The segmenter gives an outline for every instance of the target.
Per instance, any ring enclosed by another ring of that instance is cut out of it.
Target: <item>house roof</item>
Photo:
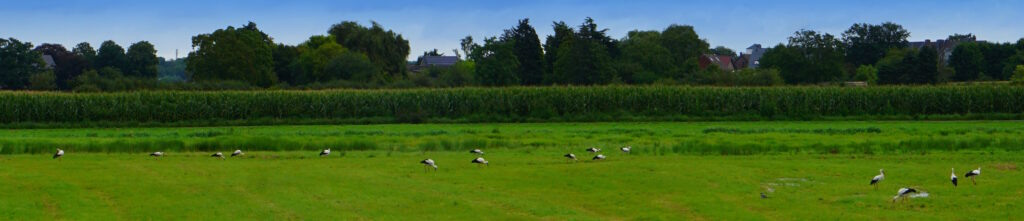
[[[731,71],[735,70],[734,65],[733,67],[732,57],[728,55],[722,55],[706,54],[701,56],[699,63],[700,68],[706,68],[709,64],[714,64],[724,71]]]
[[[45,68],[50,69],[54,69],[56,65],[54,60],[52,56],[50,55],[42,55],[42,57],[45,63]]]
[[[421,58],[421,66],[452,66],[458,61],[458,57],[454,56],[425,56]]]

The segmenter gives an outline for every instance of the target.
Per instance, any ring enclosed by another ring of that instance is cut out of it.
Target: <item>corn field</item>
[[[755,119],[810,119],[826,117],[862,117],[951,115],[955,116],[997,114],[1009,115],[1019,118],[1024,111],[1024,87],[1004,86],[913,86],[871,87],[735,87],[606,86],[602,87],[537,87],[371,90],[281,91],[235,91],[201,92],[163,91],[120,93],[72,93],[0,92],[0,123],[125,122],[165,122],[276,119],[291,120],[380,118],[392,122],[416,122],[432,119],[466,120],[477,122],[539,120],[592,121],[625,119],[662,119],[667,116],[683,117],[687,119],[708,119],[742,116]]]

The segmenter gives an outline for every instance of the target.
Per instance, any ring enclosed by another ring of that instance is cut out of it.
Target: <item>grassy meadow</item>
[[[466,220],[470,219],[505,220],[812,220],[830,219],[863,220],[1017,220],[1024,209],[1024,174],[1017,167],[1024,157],[1013,155],[940,154],[893,156],[800,155],[792,156],[681,156],[626,155],[609,151],[607,161],[567,163],[558,151],[537,151],[533,152],[494,150],[485,155],[492,164],[485,168],[470,164],[471,154],[460,152],[405,153],[388,155],[381,151],[362,151],[321,158],[305,152],[251,152],[244,158],[218,160],[199,153],[171,155],[157,160],[138,154],[77,154],[56,162],[43,155],[0,156],[0,194],[0,219],[73,220],[341,220]],[[977,186],[964,179],[956,189],[948,182],[949,167],[957,167],[959,173],[980,165],[984,169]],[[930,194],[929,198],[917,198],[905,203],[892,204],[890,200],[900,186],[914,186]],[[881,168],[887,169],[887,177],[876,191],[866,183]],[[437,160],[440,170],[425,172],[417,162],[426,156]],[[767,192],[769,199],[760,199],[760,192]]]
[[[69,129],[13,129],[0,131],[0,219],[7,220],[391,220],[467,220],[833,220],[1017,220],[1024,209],[1024,173],[1018,167],[1024,160],[1024,121],[875,122],[811,122],[600,123],[368,125]],[[898,187],[913,186],[930,194],[898,205],[890,202]],[[484,167],[470,164],[472,148],[482,148],[491,165]],[[227,153],[237,148],[247,151],[246,156],[221,160],[208,157],[214,150]],[[601,147],[608,160],[593,162],[583,149],[592,146]],[[977,186],[963,178],[963,173],[980,166],[984,169]],[[888,173],[877,191],[867,184],[880,167]],[[435,159],[441,169],[428,172],[417,162],[425,158]],[[955,189],[948,181],[950,167],[955,167],[962,184]],[[62,160],[49,159],[56,146],[68,151]],[[581,160],[572,164],[560,155],[573,151]],[[145,155],[152,151],[166,151],[169,155],[157,160]],[[329,157],[316,157],[320,148],[333,148]],[[623,145],[634,146],[632,155],[617,151]]]

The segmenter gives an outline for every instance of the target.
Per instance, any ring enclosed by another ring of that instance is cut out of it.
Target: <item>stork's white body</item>
[[[602,160],[606,158],[604,155],[600,154],[599,154],[595,156],[591,159],[594,160]]]
[[[217,158],[224,159],[224,155],[220,152],[217,152],[213,154],[212,153],[211,157],[215,157]]]
[[[585,150],[588,152],[595,153],[597,152],[600,152],[600,149],[598,148],[592,147]]]
[[[965,177],[970,178],[973,184],[977,185],[976,184],[975,178],[981,174],[981,168],[979,167],[978,169],[974,170],[971,171],[965,174]]]
[[[956,175],[955,174],[955,169],[953,168],[951,168],[951,178],[950,176],[951,181],[955,188],[958,184],[958,179]]]
[[[482,150],[478,149],[474,149],[470,151],[470,153],[478,155],[482,155],[485,153]]]
[[[881,169],[879,170],[880,174],[873,177],[870,183],[873,187],[874,185],[877,190],[877,185],[880,181],[884,180],[884,171],[885,170]]]
[[[159,152],[154,152],[149,155],[155,157],[160,157],[164,156],[164,152],[161,152],[157,151]]]
[[[900,188],[897,193],[897,195],[893,197],[893,202],[895,202],[899,199],[902,198],[905,200],[911,193],[915,193],[918,191],[912,188]]]
[[[240,156],[240,155],[244,155],[244,153],[239,149],[240,150],[235,150],[231,155],[231,157]]]
[[[319,154],[320,157],[325,156],[330,154],[331,152],[331,150],[329,149],[326,149],[322,150]]]
[[[621,151],[628,154],[631,152],[631,146],[628,146],[620,148]]]
[[[65,152],[64,151],[64,150],[58,148],[56,153],[53,155],[53,159],[57,159],[63,156]]]
[[[482,157],[478,157],[471,161],[471,163],[473,163],[483,165],[488,165],[489,162],[483,158]]]
[[[568,161],[575,161],[577,160],[576,155],[575,155],[572,153],[568,153],[563,156],[568,159],[566,160]]]
[[[425,168],[426,171],[428,169],[425,167],[434,167],[432,168],[436,171],[438,167],[437,166],[434,160],[428,158],[428,159],[423,160],[419,163],[424,164]]]

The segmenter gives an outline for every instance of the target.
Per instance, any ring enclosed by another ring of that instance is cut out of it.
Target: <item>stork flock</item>
[[[901,187],[891,201],[894,203],[898,201],[905,202],[911,194],[920,193],[917,189],[910,187]],[[489,165],[489,161],[483,158],[484,151],[478,149],[474,149],[469,152],[477,156],[470,162],[479,166],[485,167]],[[873,177],[870,181],[870,185],[877,190],[879,185],[885,178],[885,174],[884,169],[879,169],[879,174]],[[605,155],[599,153],[601,148],[591,147],[584,150],[594,155],[591,159],[595,161],[607,159]],[[439,168],[435,160],[428,158],[418,162],[424,166],[425,171],[429,171],[431,168],[435,171]],[[977,185],[976,179],[981,173],[981,166],[964,174],[964,177],[971,179],[973,184]],[[955,172],[955,168],[951,168],[950,181],[955,189],[958,185],[958,178]],[[570,162],[577,162],[577,156],[570,152],[562,156]],[[65,151],[58,148],[52,158],[59,160],[65,155]],[[149,153],[149,156],[156,158],[164,157],[165,153],[160,151]],[[630,154],[632,147],[630,146],[620,147],[620,151],[626,154]],[[322,150],[319,154],[320,157],[328,156],[332,151],[328,148]],[[210,157],[225,159],[223,152],[216,152]],[[241,156],[245,154],[239,149],[233,152],[230,157]],[[765,194],[761,192],[761,198],[768,198]]]
[[[920,192],[918,190],[911,187],[901,187],[897,192],[897,194],[893,197],[892,202],[894,203],[898,201],[905,202],[911,194],[918,193]],[[974,185],[978,185],[977,184],[975,179],[981,174],[981,168],[980,166],[976,169],[968,172],[963,176],[970,179]],[[875,187],[876,190],[880,182],[885,179],[885,174],[883,169],[879,169],[880,174],[873,177],[870,182],[870,185]],[[955,189],[958,185],[958,178],[955,172],[955,168],[951,168],[950,181]]]
[[[475,155],[478,156],[469,162],[473,164],[476,164],[481,167],[485,167],[489,165],[489,161],[482,157],[485,153],[480,149],[474,149],[468,152]],[[435,160],[428,158],[420,161],[419,163],[423,165],[425,171],[430,171],[431,167],[435,172],[438,168]],[[598,154],[601,150],[600,148],[592,147],[584,150],[591,153],[596,155],[592,156],[592,160],[603,160],[607,158],[604,154]],[[573,153],[568,153],[562,156],[569,162],[577,162],[577,156]],[[632,148],[633,147],[627,146],[619,149],[625,154],[629,154]]]

